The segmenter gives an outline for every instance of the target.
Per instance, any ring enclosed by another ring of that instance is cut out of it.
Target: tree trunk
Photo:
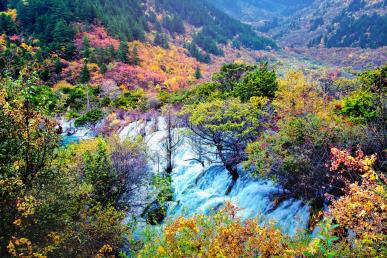
[[[232,180],[227,189],[225,193],[225,195],[229,195],[229,194],[232,190],[235,184],[239,177],[239,174],[236,168],[231,164],[228,161],[224,155],[223,150],[223,148],[221,144],[217,144],[217,151],[220,158],[225,167],[231,175],[232,176]]]
[[[233,188],[239,177],[239,172],[238,174],[237,169],[234,168],[230,165],[226,165],[226,169],[228,170],[232,177],[232,180],[229,185],[225,193],[225,195],[229,195]]]
[[[170,111],[168,111],[168,122],[167,129],[168,133],[167,138],[167,150],[166,148],[167,156],[167,161],[166,172],[169,176],[170,175],[173,169],[172,162],[172,144],[173,146],[172,139],[172,124]]]

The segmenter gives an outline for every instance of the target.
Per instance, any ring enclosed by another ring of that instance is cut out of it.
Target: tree
[[[36,201],[31,192],[39,181],[47,175],[46,167],[54,158],[54,150],[58,143],[58,136],[55,129],[55,121],[44,116],[37,110],[31,102],[28,95],[28,89],[31,85],[23,86],[21,81],[13,81],[6,79],[1,81],[0,94],[0,172],[1,181],[0,194],[1,198],[0,215],[1,238],[0,252],[1,256],[7,256],[6,245],[16,233],[18,228],[14,223],[20,214],[18,207],[18,203],[30,202],[25,207],[33,209]]]
[[[72,27],[65,20],[61,19],[59,19],[56,23],[53,31],[52,32],[53,40],[53,44],[57,46],[57,50],[60,47],[65,46],[67,42],[71,42],[74,36],[74,31]]]
[[[129,62],[128,57],[129,52],[128,47],[128,43],[125,41],[121,41],[119,47],[119,48],[117,52],[116,57],[120,62],[127,63]]]
[[[80,83],[85,84],[89,82],[90,80],[90,72],[88,68],[88,63],[86,59],[85,61],[79,78]]]
[[[168,176],[171,174],[173,169],[173,157],[177,149],[182,142],[182,138],[178,131],[179,125],[177,116],[175,112],[173,111],[171,106],[166,106],[163,111],[166,123],[166,134],[162,142],[162,146],[166,162],[166,168],[165,170]]]
[[[219,72],[213,75],[213,80],[219,84],[219,89],[225,96],[229,96],[234,93],[238,87],[239,82],[240,83],[246,73],[254,71],[258,68],[254,65],[250,65],[239,63],[233,62],[235,63],[224,64],[221,68]],[[235,93],[236,96],[239,97],[239,95]]]
[[[248,101],[251,97],[258,96],[273,98],[278,88],[278,84],[276,74],[274,70],[270,70],[267,64],[263,64],[257,69],[248,73],[244,74],[243,79],[236,87],[234,92],[235,96],[240,97],[242,101]]]
[[[199,66],[197,66],[195,70],[195,78],[197,79],[201,79],[202,77],[201,71]]]
[[[239,176],[237,169],[237,165],[246,160],[245,149],[248,143],[254,140],[260,133],[261,129],[264,124],[259,120],[262,118],[263,113],[260,106],[253,105],[252,103],[241,103],[239,99],[232,98],[224,100],[216,99],[210,102],[205,102],[197,104],[185,106],[181,114],[188,115],[188,123],[189,127],[193,133],[202,139],[202,143],[210,150],[215,146],[215,155],[219,158],[221,162],[229,172],[232,177],[232,181],[225,194],[229,194]]]
[[[81,49],[81,53],[83,57],[84,58],[88,58],[86,59],[90,58],[90,53],[91,55],[90,49],[91,47],[89,38],[86,35],[85,37],[84,35]]]
[[[168,38],[166,34],[164,33],[156,33],[154,41],[154,44],[160,46],[165,49],[168,49],[169,47]]]
[[[17,25],[15,23],[9,15],[2,13],[0,13],[0,34],[13,35],[18,33]]]
[[[75,126],[78,127],[94,127],[99,120],[102,119],[103,115],[103,113],[101,110],[97,109],[93,109],[81,116],[75,120]]]
[[[130,63],[137,66],[140,65],[141,60],[140,59],[138,52],[138,50],[137,46],[134,46],[132,51],[131,54],[131,61]]]
[[[105,74],[106,73],[108,69],[106,65],[107,64],[102,63],[100,67],[100,70],[101,74]]]

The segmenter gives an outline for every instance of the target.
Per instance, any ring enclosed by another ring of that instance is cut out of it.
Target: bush
[[[77,127],[84,127],[95,126],[96,123],[103,118],[103,113],[101,110],[97,109],[92,109],[92,110],[83,115],[82,115],[76,119],[74,125]]]
[[[240,97],[242,101],[246,102],[252,97],[257,96],[261,96],[266,97],[273,98],[278,88],[278,84],[276,74],[274,70],[270,70],[267,64],[262,65],[262,66],[255,70],[247,73],[243,76],[243,80],[237,85],[234,91],[235,96]]]
[[[346,116],[351,122],[364,124],[368,122],[373,122],[377,117],[376,102],[375,104],[374,98],[370,92],[359,91],[346,98],[341,101],[341,105],[339,104],[337,112],[338,114]]]

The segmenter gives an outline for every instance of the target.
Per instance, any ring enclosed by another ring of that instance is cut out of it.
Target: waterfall
[[[240,176],[229,195],[225,195],[226,190],[232,179],[228,171],[222,166],[218,164],[210,164],[203,167],[199,162],[193,161],[196,157],[188,143],[185,140],[176,152],[174,159],[174,168],[172,174],[172,185],[174,193],[174,201],[169,205],[167,217],[172,218],[179,216],[190,216],[196,213],[207,214],[220,207],[226,202],[230,202],[239,208],[238,216],[243,219],[256,218],[263,224],[269,221],[275,221],[285,234],[293,235],[307,228],[311,207],[296,199],[288,199],[281,202],[278,206],[274,206],[272,196],[284,191],[281,187],[272,181],[266,179],[252,178],[249,173],[239,167]],[[155,174],[159,172],[166,166],[163,162],[161,142],[166,135],[164,118],[159,117],[157,121],[134,122],[121,129],[118,134],[122,140],[142,135],[149,149],[149,164]],[[69,137],[74,137],[78,140],[93,137],[88,130],[79,130],[74,135],[66,136],[64,140],[69,141]],[[64,131],[71,129],[71,124],[67,121],[61,121]],[[142,199],[145,193],[141,193]]]
[[[240,177],[235,185],[229,195],[225,195],[226,190],[232,179],[228,171],[222,166],[218,164],[207,165],[203,167],[199,162],[193,161],[196,157],[188,143],[185,140],[176,152],[174,159],[174,168],[172,172],[172,185],[174,193],[174,200],[169,206],[167,216],[170,219],[179,216],[190,216],[196,213],[200,213],[207,214],[223,205],[226,202],[231,202],[240,209],[238,216],[243,219],[254,218],[258,218],[261,224],[270,221],[275,221],[280,229],[285,233],[292,235],[307,228],[310,214],[310,206],[304,204],[301,200],[293,199],[288,199],[281,202],[278,206],[274,206],[272,196],[283,192],[282,188],[271,180],[252,178],[249,173],[239,168]],[[139,132],[145,133],[145,140],[150,150],[150,155],[153,169],[155,173],[164,165],[160,159],[155,157],[162,156],[161,142],[166,133],[164,119],[158,118],[159,130],[154,132],[150,128],[154,127],[147,123],[135,122],[122,129],[120,133],[121,138],[138,135]]]

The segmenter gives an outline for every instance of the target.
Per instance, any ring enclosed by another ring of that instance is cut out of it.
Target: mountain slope
[[[226,2],[218,0],[208,0],[212,1],[229,13],[234,14],[234,18],[240,16],[243,21],[253,24],[261,31],[267,33],[278,41],[284,46],[301,47],[312,46],[335,47],[352,47],[375,48],[387,45],[387,31],[386,0],[375,0],[371,1],[361,0],[330,0],[294,1],[252,0],[237,0],[231,5]]]
[[[92,24],[96,22],[105,26],[111,35],[126,40],[154,41],[146,37],[146,34],[151,32],[155,34],[155,42],[168,38],[165,34],[169,34],[171,38],[178,34],[187,34],[184,24],[195,28],[189,36],[193,38],[192,43],[208,53],[218,55],[224,55],[219,44],[225,45],[231,42],[237,47],[242,46],[254,49],[264,49],[268,47],[275,47],[275,43],[271,40],[257,35],[250,27],[228,16],[203,0],[190,1],[184,0],[162,0],[158,1],[146,0],[117,0],[113,2],[104,0],[31,0],[27,1],[19,0],[13,0],[4,5],[17,10],[17,30],[13,24],[12,29],[2,29],[4,33],[9,34],[19,31],[26,36],[32,36],[41,40],[42,45],[48,46],[50,50],[62,50],[64,46],[68,49],[74,48],[70,46],[75,34],[74,23]]]

